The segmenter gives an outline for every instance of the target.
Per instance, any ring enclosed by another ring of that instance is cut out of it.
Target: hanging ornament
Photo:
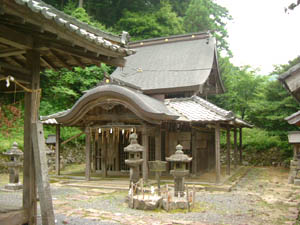
[[[99,128],[98,132],[100,135],[102,131],[101,128]]]

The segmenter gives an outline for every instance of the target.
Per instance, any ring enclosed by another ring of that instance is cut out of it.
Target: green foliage
[[[155,12],[135,12],[125,11],[123,16],[116,25],[117,29],[121,30],[125,30],[129,32],[133,39],[144,39],[163,36],[166,36],[183,33],[184,32],[183,27],[183,23],[182,19],[177,16],[175,12],[173,12],[170,3],[167,1],[162,1],[161,6],[159,10]]]
[[[48,70],[44,72],[41,76],[42,97],[41,102],[41,107],[40,115],[46,115],[70,108],[76,101],[80,97],[84,94],[82,93],[94,86],[102,80],[105,72],[109,72],[110,68],[103,64],[100,68],[96,66],[93,66],[84,68],[76,67],[73,70],[75,71],[70,71],[66,69],[62,69],[58,71]]]
[[[184,19],[185,28],[187,32],[196,32],[209,30],[213,31],[213,34],[216,38],[218,42],[217,43],[218,49],[222,51],[223,49],[230,57],[232,54],[227,43],[226,38],[229,37],[225,26],[227,21],[232,19],[227,9],[217,4],[211,0],[192,0],[189,5],[186,12]]]

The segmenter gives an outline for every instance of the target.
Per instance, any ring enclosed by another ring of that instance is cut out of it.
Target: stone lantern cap
[[[299,144],[300,142],[300,131],[291,131],[289,132],[288,133],[288,139],[290,144]]]
[[[181,146],[180,144],[176,146],[176,150],[175,154],[171,155],[170,157],[166,157],[166,160],[170,162],[183,162],[187,163],[191,161],[192,159],[192,157],[188,157],[188,155],[184,154],[182,150],[183,149],[182,144]]]
[[[139,144],[138,145],[137,139],[137,135],[136,133],[132,133],[131,135],[130,133],[129,140],[130,140],[130,144],[126,147],[124,149],[125,152],[134,152],[132,153],[138,152],[142,152],[144,151],[144,147]]]
[[[12,156],[22,156],[23,154],[23,153],[18,147],[18,146],[17,142],[14,142],[12,148],[7,150],[8,151],[2,153],[5,155]]]

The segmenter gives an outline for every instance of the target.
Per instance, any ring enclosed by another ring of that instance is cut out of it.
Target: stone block
[[[298,186],[300,186],[300,179],[294,179],[294,184]]]

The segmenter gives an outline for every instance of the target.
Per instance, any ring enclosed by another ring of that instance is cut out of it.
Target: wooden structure
[[[299,153],[300,133],[298,132],[289,132],[288,139],[289,137],[289,144],[293,144],[294,150],[293,158],[290,163],[290,173],[289,177],[288,182],[293,184],[300,185],[300,157]],[[286,89],[290,92],[295,99],[296,101],[300,102],[300,63],[292,67],[278,78],[282,83]],[[298,111],[287,117],[285,119],[289,124],[293,125],[300,126],[300,111]]]
[[[15,83],[19,90],[25,90],[24,146],[23,187],[23,208],[11,213],[0,213],[0,224],[28,224],[32,225],[36,224],[37,212],[37,188],[39,193],[43,225],[54,225],[54,217],[45,152],[44,148],[45,144],[41,124],[38,120],[39,105],[41,93],[40,84],[40,71],[47,68],[52,69],[67,68],[72,69],[73,66],[79,66],[98,65],[102,62],[117,66],[124,66],[125,62],[124,57],[135,53],[125,47],[126,41],[126,32],[120,37],[105,33],[76,20],[41,1],[33,0],[0,0],[0,11],[1,15],[0,24],[0,92],[8,93],[16,90],[15,85],[5,86],[9,83]]]
[[[195,34],[184,35],[146,40],[132,43],[129,46],[138,52],[128,58],[125,68],[119,68],[102,84],[86,92],[75,104],[71,109],[41,118],[44,124],[56,124],[79,127],[87,133],[86,172],[86,180],[90,179],[91,170],[101,172],[104,177],[109,173],[110,175],[119,174],[128,169],[124,163],[126,157],[123,147],[128,145],[128,135],[135,130],[140,138],[139,142],[146,148],[143,165],[143,177],[146,181],[148,177],[148,161],[163,160],[174,153],[177,144],[181,144],[186,154],[193,157],[193,161],[190,167],[191,172],[195,177],[202,172],[215,168],[216,172],[216,182],[220,182],[220,129],[227,130],[228,140],[230,140],[230,132],[234,132],[235,143],[234,148],[234,164],[238,164],[238,150],[237,131],[243,127],[252,127],[248,123],[237,118],[232,112],[224,110],[210,103],[202,98],[210,94],[224,93],[224,89],[219,73],[214,38],[208,33],[199,33]],[[230,173],[231,147],[228,141],[228,173]],[[240,145],[242,136],[240,131]]]

